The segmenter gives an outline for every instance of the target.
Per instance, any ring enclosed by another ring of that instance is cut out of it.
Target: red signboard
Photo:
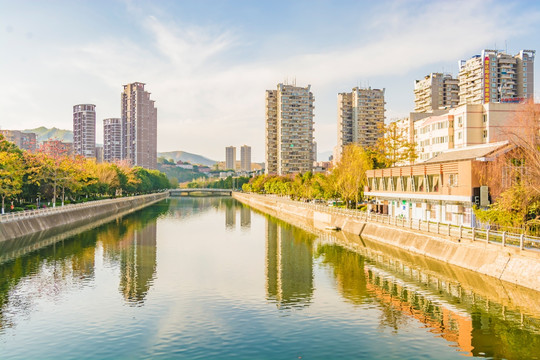
[[[523,98],[515,97],[517,98],[501,98],[500,101],[502,103],[521,103],[525,101],[527,99]]]

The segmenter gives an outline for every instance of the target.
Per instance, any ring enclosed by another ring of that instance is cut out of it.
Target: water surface
[[[19,359],[135,359],[139,358],[224,359],[457,359],[463,356],[517,359],[535,358],[540,348],[540,319],[537,293],[506,287],[503,283],[492,284],[484,278],[448,270],[445,265],[399,255],[357,239],[310,232],[252,210],[230,198],[172,198],[140,211],[36,250],[26,244],[20,255],[10,247],[0,259],[0,358]]]

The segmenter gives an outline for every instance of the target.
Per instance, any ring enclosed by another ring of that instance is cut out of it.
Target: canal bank
[[[34,211],[26,213],[18,213],[8,216],[3,216],[0,222],[0,242],[21,238],[34,235],[50,234],[52,232],[60,232],[92,222],[116,215],[121,214],[127,214],[136,211],[166,198],[169,196],[169,191],[160,193],[113,199],[95,201],[82,204],[70,205],[62,207]]]
[[[534,290],[540,291],[540,253],[536,251],[526,251],[511,247],[503,247],[497,244],[459,239],[455,237],[429,233],[421,231],[391,225],[372,222],[337,212],[327,212],[305,206],[301,203],[296,203],[289,200],[276,197],[242,193],[233,193],[234,198],[254,208],[270,214],[286,221],[298,221],[317,229],[324,229],[328,227],[337,227],[349,233],[360,234],[365,238],[387,244],[454,265]]]

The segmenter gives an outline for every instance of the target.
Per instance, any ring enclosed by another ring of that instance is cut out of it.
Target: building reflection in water
[[[432,276],[427,276],[417,269],[411,269],[397,262],[380,262],[371,258],[368,265],[363,255],[356,253],[334,244],[322,244],[317,247],[316,255],[321,258],[323,263],[332,268],[338,289],[344,298],[355,304],[377,301],[381,311],[380,328],[391,328],[395,332],[408,327],[413,319],[429,327],[431,332],[438,334],[447,341],[454,343],[457,349],[465,355],[501,358],[526,358],[528,354],[535,353],[535,348],[540,350],[540,323],[536,319],[528,317],[525,322],[523,315],[515,312],[505,311],[504,306],[492,303],[472,293],[468,296],[455,290],[451,285]]]
[[[236,226],[236,206],[235,206],[231,204],[226,204],[225,209],[225,220],[226,228],[229,229],[234,229]]]
[[[129,216],[118,221],[115,225],[100,233],[99,239],[104,251],[104,256],[109,262],[120,265],[120,281],[119,289],[125,300],[131,305],[142,305],[148,292],[154,281],[157,263],[156,220],[159,215],[167,211],[167,205],[162,208],[157,208],[155,212],[148,213],[148,211],[142,213],[137,216]]]
[[[143,228],[130,230],[120,242],[121,253],[120,260],[121,273],[120,284],[120,289],[126,301],[131,304],[142,304],[154,279],[156,267],[156,221],[148,222]]]
[[[266,282],[267,298],[276,302],[278,308],[300,307],[309,305],[313,294],[313,241],[315,236],[286,223],[266,217]]]
[[[247,229],[251,227],[251,208],[248,206],[242,204],[242,206],[240,210],[240,224],[241,228]]]

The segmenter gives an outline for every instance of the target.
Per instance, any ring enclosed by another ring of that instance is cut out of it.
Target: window
[[[432,205],[431,207],[430,214],[430,218],[431,220],[435,220],[437,217],[437,212],[435,208],[435,205]]]
[[[483,130],[483,138],[486,139],[488,134],[487,130]]]
[[[448,186],[450,187],[454,187],[458,186],[458,174],[449,174],[448,177]]]
[[[483,123],[486,123],[487,121],[487,114],[484,114],[483,117]]]
[[[462,132],[458,132],[457,135],[458,135],[458,139],[462,139]]]

